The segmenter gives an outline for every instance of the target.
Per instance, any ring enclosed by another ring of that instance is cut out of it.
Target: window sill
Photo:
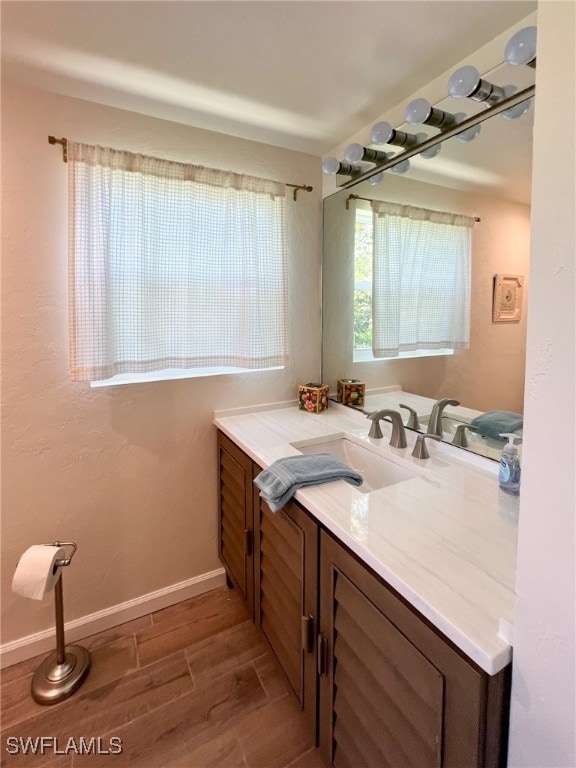
[[[119,374],[108,379],[90,382],[90,387],[95,388],[140,383],[145,383],[161,381],[226,375],[244,373],[257,373],[266,371],[279,370],[283,369],[283,365],[274,367],[259,369],[252,369],[229,367],[219,367],[184,370],[180,369],[166,369],[140,374],[135,373],[123,374]]]
[[[394,357],[387,357],[375,358],[371,349],[354,349],[353,354],[353,362],[373,362],[388,361],[429,357],[438,356],[450,356],[454,354],[454,350],[450,349],[426,350],[403,352]]]

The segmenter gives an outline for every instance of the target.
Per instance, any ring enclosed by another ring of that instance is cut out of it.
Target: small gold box
[[[313,413],[320,413],[324,411],[328,408],[328,402],[329,386],[315,383],[308,383],[298,387],[298,406],[300,410],[304,410]]]
[[[364,405],[365,391],[365,383],[354,379],[342,379],[337,382],[337,401],[348,406],[357,406],[361,407]]]

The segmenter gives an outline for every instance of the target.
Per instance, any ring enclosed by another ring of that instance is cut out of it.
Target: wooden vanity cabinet
[[[474,664],[387,584],[295,502],[288,502],[282,510],[273,514],[252,483],[260,468],[224,435],[218,433],[220,556],[230,582],[244,598],[249,611],[277,658],[310,723],[311,733],[317,733],[323,761],[334,768],[501,768],[505,767],[510,674],[510,667],[491,677]]]
[[[217,436],[218,462],[219,516],[219,556],[224,566],[228,584],[235,587],[244,600],[250,617],[254,617],[253,515],[253,461],[222,433],[218,431]]]
[[[380,579],[327,533],[322,531],[320,553],[320,619],[319,652],[320,688],[319,731],[321,753],[326,765],[344,768],[493,768],[505,765],[507,706],[509,669],[491,677],[466,659],[442,636]]]
[[[260,628],[277,658],[314,732],[316,727],[317,679],[316,657],[318,582],[318,524],[295,502],[288,502],[282,510],[273,514],[267,504],[255,493],[254,517],[255,615],[255,623]]]

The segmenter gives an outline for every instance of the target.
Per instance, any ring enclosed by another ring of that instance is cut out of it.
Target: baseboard
[[[71,621],[65,624],[65,638],[67,643],[81,639],[161,609],[224,585],[226,581],[224,568],[220,568],[125,602]],[[54,628],[46,630],[0,645],[0,668],[6,667],[55,649],[55,635]]]

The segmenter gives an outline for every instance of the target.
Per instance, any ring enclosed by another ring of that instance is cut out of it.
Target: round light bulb
[[[396,174],[401,175],[407,172],[410,167],[410,163],[409,158],[393,166],[389,170],[390,172]]]
[[[471,127],[458,134],[455,138],[459,141],[463,143],[467,143],[473,140],[480,134],[481,130],[481,124],[476,125]]]
[[[515,33],[506,45],[504,55],[507,62],[512,65],[530,65],[535,62],[536,56],[537,29],[534,25],[522,29]]]
[[[322,170],[325,175],[336,175],[340,168],[340,161],[335,157],[326,157],[322,163]]]
[[[439,143],[427,149],[420,153],[420,157],[424,159],[430,159],[436,157],[440,153],[441,149],[441,144]]]
[[[425,122],[425,120],[429,117],[431,110],[431,105],[429,101],[423,98],[419,98],[410,102],[407,106],[405,112],[405,120],[411,125],[418,125]]]
[[[379,145],[387,144],[393,134],[394,129],[389,122],[378,122],[371,128],[370,137],[371,143]]]
[[[477,69],[473,66],[464,66],[455,71],[450,77],[448,81],[448,91],[451,96],[455,98],[467,98],[476,91],[480,83],[480,75]]]
[[[455,136],[457,140],[463,143],[467,143],[473,140],[480,134],[481,130],[481,124],[476,125],[463,131]],[[456,113],[455,115],[456,123],[459,124],[465,120],[467,116],[465,113]]]
[[[384,177],[384,171],[382,171],[372,176],[368,179],[368,183],[373,186],[375,186],[381,183]]]
[[[345,148],[344,153],[344,157],[347,161],[351,163],[355,163],[359,162],[363,159],[364,153],[364,148],[361,144],[357,143],[352,143]]]
[[[503,118],[509,120],[516,119],[522,116],[529,110],[532,99],[528,99],[508,109],[501,113]],[[507,85],[503,87],[505,98],[512,96],[517,90],[516,86],[512,85]]]

